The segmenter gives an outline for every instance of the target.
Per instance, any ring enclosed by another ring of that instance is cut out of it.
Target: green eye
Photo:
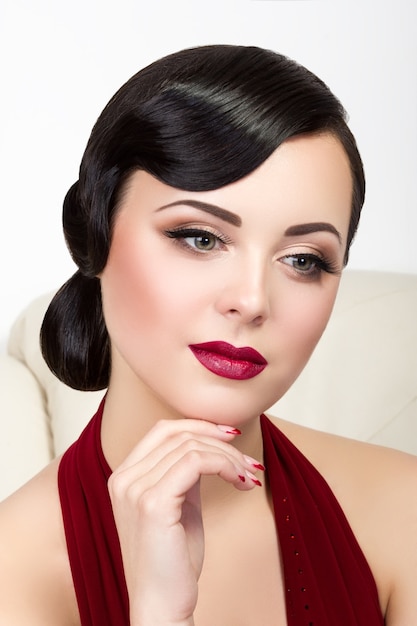
[[[190,228],[186,227],[172,230],[168,230],[164,233],[169,237],[175,239],[178,244],[183,246],[184,248],[196,253],[201,253],[213,251],[221,249],[227,244],[227,241],[219,235],[210,232],[210,231],[197,228]]]
[[[310,271],[315,268],[317,264],[317,260],[313,257],[307,256],[298,255],[290,257],[292,266],[295,270],[306,272]]]
[[[213,235],[207,234],[203,234],[205,235],[198,236],[191,238],[187,238],[189,245],[194,245],[198,249],[203,251],[207,251],[211,250],[215,247],[216,243],[216,239]]]
[[[327,273],[340,275],[341,270],[339,268],[336,262],[331,260],[326,259],[314,254],[295,253],[295,254],[288,255],[282,258],[282,262],[290,267],[300,276],[312,279],[320,277],[323,272]]]

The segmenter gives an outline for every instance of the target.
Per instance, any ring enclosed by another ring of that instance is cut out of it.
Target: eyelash
[[[312,269],[307,270],[297,269],[291,266],[297,274],[308,279],[318,278],[322,273],[335,274],[335,275],[340,274],[340,269],[337,263],[336,263],[330,259],[309,253],[297,253],[284,256],[281,260],[284,264],[286,260],[293,259],[300,261],[312,262]]]
[[[197,255],[202,255],[206,253],[218,250],[215,244],[228,245],[232,243],[229,238],[206,229],[185,227],[177,228],[163,231],[167,237],[174,239],[176,244]],[[290,265],[297,275],[303,278],[313,280],[319,278],[322,273],[335,274],[340,274],[340,266],[332,260],[312,253],[295,253],[287,255],[278,260],[287,265]],[[195,246],[189,244],[184,240],[192,238],[206,238],[213,241],[213,247],[207,250],[199,249]],[[291,259],[298,261],[306,261],[313,265],[309,270],[297,269],[291,264],[286,262]]]
[[[177,244],[194,253],[199,255],[218,250],[216,244],[227,245],[233,242],[229,238],[209,230],[197,228],[187,228],[181,227],[174,229],[165,231],[166,236],[175,240]],[[214,241],[214,246],[206,250],[198,248],[189,244],[184,240],[193,238],[196,239],[208,239]]]

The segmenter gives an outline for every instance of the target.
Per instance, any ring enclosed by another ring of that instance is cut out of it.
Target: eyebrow
[[[158,208],[158,211],[172,207],[182,205],[189,206],[213,215],[235,226],[241,227],[242,221],[240,216],[216,205],[210,203],[189,199],[184,199],[173,202]],[[325,222],[314,222],[312,223],[300,224],[291,226],[286,229],[284,235],[288,237],[295,236],[300,236],[322,231],[329,232],[337,237],[340,244],[342,244],[342,237],[340,233],[332,224]]]
[[[240,216],[216,205],[196,200],[188,199],[179,200],[169,204],[159,207],[158,211],[175,206],[182,205],[186,205],[213,215],[235,226],[241,227],[242,221]]]
[[[323,231],[328,232],[336,236],[340,244],[342,244],[342,236],[338,230],[331,224],[326,222],[313,222],[315,223],[310,223],[294,225],[287,228],[284,234],[289,237],[294,236],[300,236],[317,232],[321,232]]]

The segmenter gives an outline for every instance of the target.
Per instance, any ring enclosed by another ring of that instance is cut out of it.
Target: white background
[[[417,273],[417,181],[416,170],[417,122],[417,22],[414,1],[334,0],[212,0],[205,2],[174,0],[143,2],[139,0],[0,0],[1,118],[0,153],[1,189],[0,269],[1,273],[0,345],[2,351],[11,321],[31,299],[62,284],[74,270],[61,234],[61,204],[67,189],[76,179],[78,167],[91,127],[105,104],[120,85],[144,65],[165,54],[185,47],[213,43],[233,43],[264,46],[291,56],[322,77],[341,100],[350,114],[350,125],[357,138],[366,169],[368,190],[360,231],[352,250],[350,267]]]

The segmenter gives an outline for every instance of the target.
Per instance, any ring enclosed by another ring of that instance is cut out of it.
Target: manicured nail
[[[225,425],[217,425],[218,428],[223,432],[227,434],[237,435],[241,435],[241,431],[239,429],[235,428]]]
[[[262,484],[251,472],[247,471],[246,470],[246,474],[251,481],[256,485],[258,486],[262,486]]]
[[[246,480],[245,476],[242,475],[238,475],[238,476],[242,483],[243,481],[243,484]]]
[[[260,463],[256,460],[249,456],[245,455],[244,456],[245,460],[255,468],[262,471],[265,471],[265,467]]]

